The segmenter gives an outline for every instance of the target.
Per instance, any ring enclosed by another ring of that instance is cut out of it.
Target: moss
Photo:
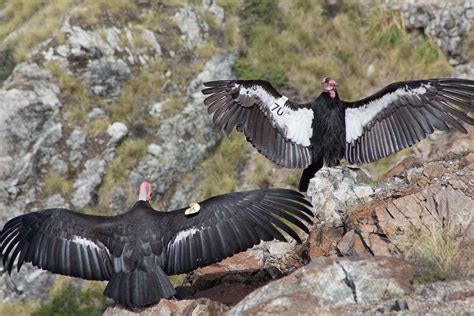
[[[52,194],[59,193],[64,196],[65,196],[69,195],[72,191],[73,190],[73,186],[70,180],[66,179],[65,177],[55,173],[50,173],[46,175],[44,181],[43,179],[43,184],[45,192],[51,195]]]

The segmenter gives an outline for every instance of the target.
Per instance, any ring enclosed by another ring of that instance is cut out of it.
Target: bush
[[[32,315],[37,316],[96,316],[94,315],[100,316],[104,312],[108,305],[107,300],[99,289],[88,289],[82,290],[70,284],[67,284],[58,295],[54,296],[50,303],[42,305],[38,310],[32,313]]]

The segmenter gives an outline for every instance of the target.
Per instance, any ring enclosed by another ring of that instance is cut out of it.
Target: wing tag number
[[[277,103],[274,103],[275,107],[270,110],[273,112],[276,110],[276,114],[280,116],[284,113],[284,109],[283,109],[282,105],[281,105]]]

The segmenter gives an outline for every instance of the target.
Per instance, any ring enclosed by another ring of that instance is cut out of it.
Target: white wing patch
[[[305,147],[310,146],[310,139],[312,136],[312,123],[314,114],[312,110],[305,108],[293,109],[286,105],[285,105],[288,99],[285,95],[277,99],[260,86],[255,85],[249,88],[241,87],[240,94],[253,95],[259,98],[262,104],[260,108],[266,116],[270,119],[272,126],[278,129],[283,136],[297,144],[305,146]]]
[[[80,236],[74,235],[73,239],[71,240],[74,242],[84,246],[89,246],[96,249],[101,250],[101,249],[97,244],[90,240],[82,237]]]
[[[415,89],[400,88],[393,92],[386,94],[380,98],[372,101],[363,106],[355,108],[348,108],[345,115],[346,133],[346,142],[350,143],[360,137],[363,133],[363,128],[380,112],[391,105],[396,100],[403,96],[410,95],[420,95],[426,93],[426,88],[430,86],[430,84],[422,84],[421,86]]]
[[[195,233],[199,231],[199,229],[195,228],[191,228],[191,229],[180,231],[176,236],[173,242],[173,245],[177,244],[180,241],[185,239],[186,237],[191,236]]]

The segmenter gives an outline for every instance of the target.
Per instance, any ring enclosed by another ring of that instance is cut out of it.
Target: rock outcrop
[[[474,237],[471,225],[473,218],[474,193],[472,187],[474,154],[470,153],[462,158],[448,161],[436,161],[425,164],[411,158],[393,169],[389,179],[374,186],[358,182],[356,173],[347,168],[335,169],[326,169],[317,173],[315,178],[311,180],[308,193],[311,197],[319,222],[313,232],[310,253],[312,259],[320,256],[353,255],[365,256],[370,255],[399,255],[406,252],[416,240],[416,236],[437,232],[441,233],[445,229],[454,229],[451,233],[462,238],[467,245],[472,244]]]

